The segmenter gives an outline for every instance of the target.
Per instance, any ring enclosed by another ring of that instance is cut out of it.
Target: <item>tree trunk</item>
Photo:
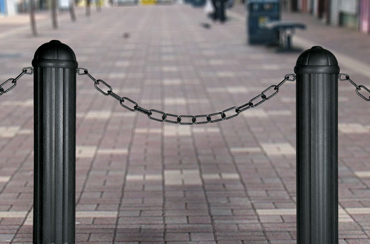
[[[97,12],[100,12],[101,10],[101,1],[100,0],[96,0],[96,4]]]
[[[291,0],[291,8],[292,12],[298,12],[298,4],[297,0]]]
[[[58,28],[57,17],[57,0],[51,0],[51,4],[52,16],[52,25],[54,29],[57,29]]]
[[[90,16],[90,0],[86,0],[86,16]]]
[[[34,0],[30,0],[30,21],[32,33],[32,34],[35,38],[38,34],[37,33],[36,25],[35,14],[35,7]]]
[[[76,21],[76,17],[74,9],[74,1],[70,1],[69,11],[70,13],[71,19],[74,23]]]

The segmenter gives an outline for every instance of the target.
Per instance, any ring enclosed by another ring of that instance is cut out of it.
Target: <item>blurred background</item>
[[[302,13],[306,13],[320,20],[324,23],[336,26],[355,29],[363,33],[369,33],[370,28],[369,25],[370,13],[369,6],[370,4],[368,0],[280,0],[283,11]],[[102,7],[122,5],[126,4],[139,5],[172,4],[178,2],[183,2],[192,4],[197,6],[201,6],[205,4],[205,0],[183,1],[161,0],[111,0],[77,0],[75,1],[61,0],[2,0],[0,2],[0,16],[22,16],[26,13],[32,12],[32,9],[38,13],[49,11],[55,8],[59,11],[67,11],[71,8],[76,7],[89,6],[98,8]],[[247,0],[235,0],[236,4],[246,4]],[[274,1],[264,1],[267,2],[276,2]]]
[[[56,39],[70,46],[75,52],[79,67],[85,68],[97,79],[102,79],[112,86],[115,94],[128,97],[147,109],[156,109],[170,114],[187,115],[208,114],[244,104],[272,85],[280,84],[286,74],[293,73],[297,58],[303,50],[319,45],[331,51],[337,57],[342,73],[348,73],[355,82],[370,87],[370,0],[215,0],[225,6],[225,20],[214,19],[215,10],[211,0],[0,0],[0,82],[16,77],[24,67],[30,67],[36,49],[42,44]],[[296,121],[295,82],[286,82],[277,95],[257,108],[251,109],[230,120],[194,126],[177,125],[150,120],[143,114],[126,110],[115,100],[96,91],[93,82],[85,76],[77,76],[76,221],[76,242],[100,244],[113,243],[142,244],[146,243],[263,244],[277,243],[296,244]],[[33,77],[25,74],[13,89],[0,97],[0,243],[32,243],[33,197]],[[339,81],[339,235],[341,244],[369,244],[370,234],[370,105],[356,94],[355,88],[348,81]],[[368,90],[362,89],[362,95],[369,97]]]

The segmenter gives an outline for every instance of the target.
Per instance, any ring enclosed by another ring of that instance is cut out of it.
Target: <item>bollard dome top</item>
[[[73,51],[68,45],[64,44],[57,40],[53,40],[40,46],[37,50],[34,56],[32,63],[33,67],[48,67],[69,68],[77,68],[78,66],[76,59],[75,53]]]
[[[320,46],[315,46],[305,51],[298,57],[296,65],[294,70],[296,74],[313,74],[317,73],[324,74],[339,74],[340,69],[336,58],[331,52],[325,49]]]

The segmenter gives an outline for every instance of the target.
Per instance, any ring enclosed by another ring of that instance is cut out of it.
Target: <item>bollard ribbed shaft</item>
[[[34,142],[35,146],[34,153],[34,197],[33,244],[75,244],[75,164],[76,88],[76,74],[77,64],[74,52],[66,45],[58,41],[52,41],[41,46],[36,52],[32,63],[34,67]]]
[[[339,68],[336,58],[331,52],[316,46],[302,53],[298,59],[295,69],[297,86],[296,94],[297,102],[296,108],[297,120],[297,235],[297,244],[338,244],[338,80]]]

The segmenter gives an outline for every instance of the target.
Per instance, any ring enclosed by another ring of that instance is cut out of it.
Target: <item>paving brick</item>
[[[77,206],[76,243],[115,243],[136,244],[155,243],[180,244],[184,243],[221,244],[285,244],[296,243],[296,192],[295,83],[287,82],[273,99],[230,120],[205,125],[181,126],[149,120],[145,115],[126,110],[116,101],[100,95],[86,77],[79,76],[77,88],[77,113],[76,190]],[[192,8],[187,5],[105,7],[99,14],[92,12],[92,16],[84,21],[84,8],[76,8],[78,22],[72,23],[67,15],[59,14],[60,28],[55,31],[44,23],[37,23],[41,37],[31,38],[23,32],[28,20],[24,15],[4,18],[11,24],[1,23],[0,79],[5,80],[17,74],[23,66],[29,66],[33,53],[38,46],[52,39],[59,39],[74,48],[80,67],[86,67],[97,78],[104,80],[112,86],[115,93],[131,98],[147,109],[157,109],[170,114],[207,114],[245,103],[271,85],[280,82],[284,75],[292,72],[299,53],[276,54],[271,48],[245,45],[245,7],[236,2],[234,8],[228,11],[229,21],[223,25],[212,24],[210,29],[202,28],[201,22],[209,22],[201,8]],[[0,243],[32,243],[33,156],[33,98],[31,77],[24,77],[10,94],[1,95],[0,137]],[[367,104],[357,99],[352,85],[341,83],[339,87],[339,197],[340,201],[339,230],[340,244],[369,243],[370,193],[368,135],[370,130]],[[341,68],[360,84],[365,84],[370,76],[367,68],[362,69],[353,64],[357,59],[364,64],[369,64],[367,51],[370,47],[367,36],[324,25],[304,15],[283,12],[283,18],[306,23],[309,29],[305,32],[298,31],[293,43],[303,45],[315,43],[314,36],[324,36],[320,44],[339,53]],[[49,18],[46,12],[37,12],[38,18],[45,20]],[[353,45],[354,35],[359,45]],[[343,35],[352,37],[343,41]],[[12,58],[2,58],[3,53]]]

